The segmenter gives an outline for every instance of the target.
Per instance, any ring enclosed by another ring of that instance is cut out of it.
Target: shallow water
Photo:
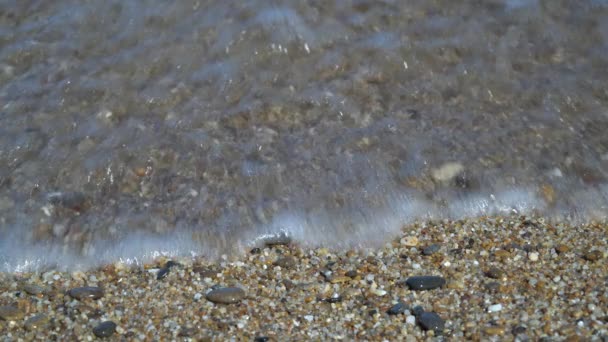
[[[235,252],[283,233],[306,245],[371,246],[387,241],[409,221],[519,213],[578,221],[606,218],[608,155],[608,1],[500,0],[487,1],[341,1],[337,2],[197,1],[2,1],[0,8],[0,270],[19,271],[48,267],[85,268],[112,261],[139,262],[160,255],[216,255]]]

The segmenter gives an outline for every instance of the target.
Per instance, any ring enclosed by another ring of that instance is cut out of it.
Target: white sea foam
[[[133,233],[118,241],[98,241],[86,249],[85,255],[78,254],[71,250],[65,250],[56,244],[47,243],[30,245],[13,228],[10,235],[0,241],[0,270],[10,272],[40,271],[51,267],[64,270],[87,269],[105,264],[119,262],[130,265],[139,265],[159,257],[196,256],[216,258],[223,253],[243,253],[253,246],[262,245],[268,238],[285,235],[296,243],[306,247],[325,246],[335,248],[378,247],[397,235],[406,225],[417,221],[447,219],[461,219],[495,215],[542,215],[549,219],[564,219],[574,224],[582,221],[606,219],[608,184],[578,191],[571,194],[571,207],[549,207],[537,192],[527,189],[512,189],[496,193],[478,193],[462,197],[441,206],[417,196],[401,194],[387,196],[385,206],[373,209],[362,208],[337,210],[326,210],[322,208],[313,211],[287,210],[277,215],[267,224],[259,225],[230,236],[223,236],[218,232],[211,238],[198,241],[192,239],[192,233],[205,227],[182,227],[169,235],[150,235],[140,231]]]

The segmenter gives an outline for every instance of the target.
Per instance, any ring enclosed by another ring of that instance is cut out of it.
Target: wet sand
[[[53,271],[31,274],[0,274],[0,334],[6,340],[87,340],[106,335],[117,341],[190,340],[243,340],[274,341],[297,340],[498,340],[605,341],[608,337],[608,279],[606,223],[578,225],[545,222],[542,218],[508,217],[419,223],[403,227],[402,234],[377,250],[334,250],[288,245],[267,246],[213,262],[199,259],[159,260],[152,264],[129,267],[117,264],[86,272],[65,273]],[[442,278],[423,279],[422,286],[439,286],[426,290],[411,289],[413,276],[438,276]],[[84,286],[100,288],[77,289]]]

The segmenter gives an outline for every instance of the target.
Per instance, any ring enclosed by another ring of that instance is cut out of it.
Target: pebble
[[[294,257],[288,256],[289,257],[284,257],[280,258],[274,262],[274,265],[283,268],[289,268],[294,267],[297,263],[296,259]]]
[[[600,260],[603,256],[602,252],[601,252],[598,250],[594,250],[588,252],[583,255],[584,259],[588,261],[595,261]]]
[[[41,327],[43,327],[47,325],[49,321],[49,317],[44,314],[38,314],[34,316],[33,316],[26,320],[25,324],[24,322],[24,327],[28,330],[35,330]]]
[[[490,305],[488,308],[488,312],[497,312],[502,310],[502,305],[500,304],[493,304],[495,305]]]
[[[165,267],[165,268],[160,269],[157,274],[157,280],[160,280],[166,278],[166,277],[169,273],[170,272],[170,268],[169,267]]]
[[[233,304],[238,302],[245,297],[245,291],[238,287],[226,287],[214,289],[207,294],[206,297],[208,300],[214,303],[229,304]]]
[[[3,306],[0,306],[0,319],[7,321],[14,321],[19,320],[23,318],[25,314],[22,310],[15,305],[7,305]]]
[[[33,284],[26,284],[23,286],[23,290],[27,293],[31,295],[36,295],[43,294],[47,292],[47,289],[43,287]]]
[[[104,321],[95,327],[93,330],[94,335],[100,338],[102,338],[109,337],[115,333],[117,327],[116,323],[115,323],[111,321]]]
[[[402,244],[407,247],[414,247],[418,246],[419,242],[418,238],[414,236],[411,236],[401,239],[401,244]]]
[[[406,283],[411,290],[429,290],[437,288],[444,286],[446,282],[444,278],[439,276],[415,276],[407,279]]]
[[[269,337],[265,336],[257,336],[255,337],[254,338],[254,342],[266,342],[270,341]]]
[[[99,287],[90,287],[86,286],[88,287],[80,287],[69,290],[68,294],[72,297],[79,300],[88,299],[97,299],[101,298],[104,294],[103,290]]]
[[[528,259],[533,262],[538,261],[539,257],[539,254],[536,252],[532,252],[528,254]]]
[[[484,273],[490,278],[496,279],[500,279],[503,277],[504,273],[500,268],[496,267],[491,267]]]
[[[407,307],[404,302],[398,302],[398,303],[392,306],[387,312],[390,315],[395,315],[404,313],[406,311]]]
[[[429,246],[428,246],[425,248],[424,248],[422,253],[425,255],[429,256],[439,251],[441,247],[441,245],[437,244],[433,244]]]
[[[437,314],[433,312],[425,312],[418,316],[418,322],[421,327],[425,330],[431,330],[436,331],[434,332],[438,334],[444,331],[445,324],[444,320]]]
[[[499,326],[494,326],[490,327],[486,327],[484,330],[485,333],[489,335],[503,335],[505,331],[505,330],[503,327]]]

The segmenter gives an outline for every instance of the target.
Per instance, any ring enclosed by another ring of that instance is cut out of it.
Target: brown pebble
[[[238,287],[227,287],[215,289],[209,292],[206,297],[208,300],[214,303],[229,304],[233,304],[238,302],[245,297],[245,291]]]
[[[0,319],[7,321],[14,321],[19,320],[23,318],[25,314],[25,312],[15,305],[7,305],[3,306],[0,306]]]
[[[486,327],[484,330],[485,333],[489,335],[502,335],[506,332],[505,331],[504,327],[498,326],[494,326],[490,327]]]
[[[564,244],[561,244],[557,246],[556,245],[555,249],[557,253],[562,254],[560,253],[565,253],[569,251],[570,251],[570,247]]]
[[[333,284],[339,283],[343,283],[346,282],[351,281],[351,278],[347,276],[338,276],[334,277],[331,277],[329,281]]]
[[[487,277],[495,279],[500,279],[503,277],[504,273],[500,268],[496,267],[490,267],[485,273]]]
[[[599,260],[603,258],[603,253],[598,250],[594,250],[592,251],[586,252],[583,256],[584,259],[588,261],[595,261]]]
[[[501,250],[503,249],[499,250],[498,249],[495,253],[494,251],[494,256],[498,258],[507,258],[511,256],[511,253],[505,250]]]

